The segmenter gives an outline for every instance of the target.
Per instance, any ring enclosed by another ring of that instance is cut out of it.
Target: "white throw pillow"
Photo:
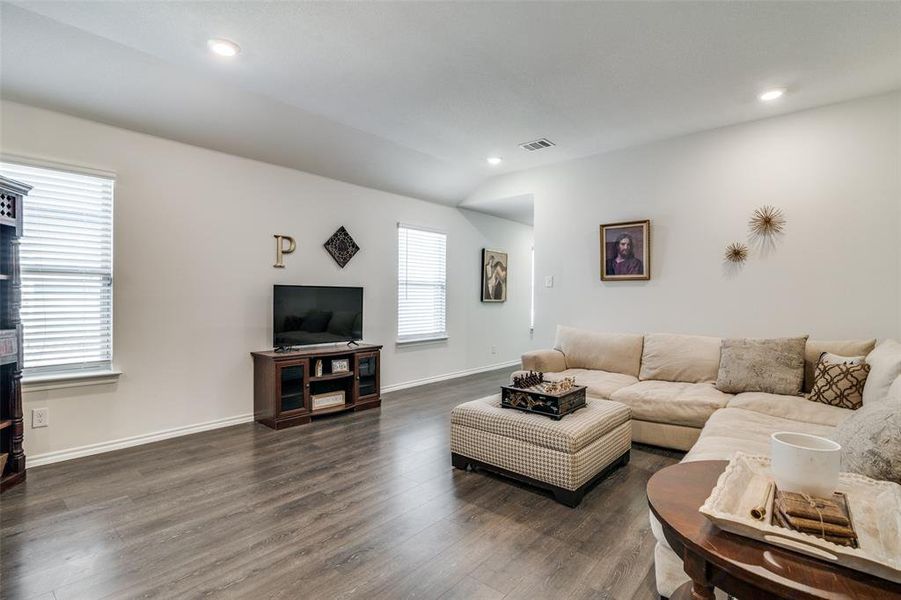
[[[854,366],[863,364],[867,361],[865,356],[843,356],[827,352],[824,352],[820,357],[819,362],[827,364],[836,364],[850,366]]]
[[[901,403],[901,376],[898,376],[890,387],[887,396],[889,400]]]
[[[867,362],[871,367],[864,389],[862,398],[864,405],[881,402],[887,397],[889,389],[901,373],[901,344],[893,340],[884,340],[867,356]]]

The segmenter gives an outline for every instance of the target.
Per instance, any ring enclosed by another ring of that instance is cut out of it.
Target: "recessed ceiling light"
[[[236,43],[229,40],[219,38],[209,39],[207,43],[210,50],[211,51],[216,54],[225,57],[234,57],[240,52],[240,48]]]
[[[758,97],[760,101],[767,102],[773,101],[783,96],[786,90],[783,88],[774,89],[768,90],[760,94]]]
[[[487,163],[492,166],[496,166],[501,163],[503,159],[499,157],[493,156],[486,159]]]

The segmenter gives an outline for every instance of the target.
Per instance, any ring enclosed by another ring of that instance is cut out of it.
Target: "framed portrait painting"
[[[483,249],[482,254],[482,273],[481,298],[482,302],[505,302],[507,298],[507,269],[508,265],[507,253],[495,250]]]
[[[650,280],[650,233],[649,220],[606,224],[600,225],[600,266],[601,280],[608,281]]]

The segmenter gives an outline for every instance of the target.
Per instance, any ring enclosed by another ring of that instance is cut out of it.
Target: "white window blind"
[[[0,165],[2,175],[34,186],[24,202],[24,232],[20,248],[20,261],[22,276],[22,304],[21,313],[24,331],[24,366],[26,375],[32,375],[73,371],[110,369],[112,357],[112,297],[113,179],[8,163]]]
[[[398,224],[398,342],[446,338],[446,234],[403,224]]]
[[[535,259],[534,246],[531,249],[531,254],[530,258],[531,262],[530,295],[530,331],[534,331],[535,321]]]

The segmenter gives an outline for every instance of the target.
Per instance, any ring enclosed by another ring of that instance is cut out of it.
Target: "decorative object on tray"
[[[600,225],[600,274],[603,281],[650,280],[650,220],[639,221],[604,224]]]
[[[751,516],[759,521],[763,521],[772,511],[773,496],[776,492],[776,483],[772,480],[766,487],[766,494],[763,495],[763,502],[751,509]]]
[[[736,452],[699,511],[723,530],[794,551],[901,584],[901,486],[891,482],[875,480],[852,473],[840,473],[837,487],[841,501],[813,498],[815,506],[803,513],[803,505],[795,501],[798,496],[783,493],[777,486],[774,495],[768,492],[773,479],[770,458]],[[798,527],[804,526],[808,531],[784,527],[772,518],[780,510],[790,516]],[[848,544],[847,530],[839,523],[830,523],[827,519],[835,520],[844,516],[857,541],[857,547]],[[752,510],[761,506],[761,499],[767,498],[766,515],[761,521],[752,517]],[[809,533],[811,523],[804,523],[803,518],[814,523],[820,536]],[[806,519],[803,514],[816,515],[817,519]],[[800,496],[802,501],[811,504],[804,497]],[[836,529],[828,525],[841,525]]]
[[[759,237],[771,237],[783,233],[786,223],[783,211],[780,209],[769,205],[765,205],[754,212],[749,222],[749,228],[752,235]]]
[[[564,377],[563,379],[556,381],[549,381],[544,383],[539,386],[544,393],[553,394],[561,394],[571,391],[575,386],[575,377]]]
[[[772,461],[772,473],[779,489],[822,497],[830,497],[837,487],[841,465],[841,445],[827,438],[808,434],[789,432],[776,432],[771,435],[770,442]]]
[[[481,302],[505,302],[507,298],[507,281],[508,257],[507,253],[495,250],[483,249],[482,254],[482,283]]]
[[[513,376],[512,381],[512,387],[524,389],[533,387],[544,382],[544,374],[539,371],[533,371],[531,370],[522,375]]]
[[[345,392],[341,390],[311,395],[312,410],[327,408],[344,405],[345,403]]]
[[[321,377],[323,374],[323,362],[321,359],[317,359],[315,363],[314,371],[314,375],[317,377]]]
[[[332,373],[338,373],[347,372],[350,370],[349,365],[349,359],[345,358],[340,359],[333,359],[331,362],[331,367]]]
[[[506,408],[511,408],[548,416],[558,420],[567,414],[571,413],[586,405],[586,386],[576,386],[574,378],[568,377],[558,381],[545,381],[542,373],[531,371],[523,376],[515,377],[513,386],[501,386],[501,407]]]
[[[724,257],[726,261],[731,263],[740,264],[745,262],[749,255],[749,247],[745,244],[738,241],[727,246]]]
[[[809,495],[777,490],[773,506],[771,523],[775,523],[784,528],[812,535],[830,542],[843,546],[858,547],[857,536],[854,530],[846,495],[836,491],[831,499],[814,497]]]
[[[360,249],[351,236],[342,225],[324,244],[324,247],[338,264],[342,269],[347,264]]]

